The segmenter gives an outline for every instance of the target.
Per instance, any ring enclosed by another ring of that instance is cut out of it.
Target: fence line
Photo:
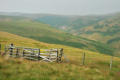
[[[61,62],[62,61],[63,49],[62,48],[58,49],[45,49],[31,48],[17,47],[12,44],[8,46],[5,46],[5,51],[6,55],[8,53],[10,56],[15,57],[22,57],[33,60],[39,60],[51,62],[56,61],[57,62]]]
[[[57,62],[61,62],[62,61],[62,57],[64,57],[67,62],[70,62],[63,53],[63,48],[57,49],[45,49],[31,48],[17,47],[12,44],[8,46],[6,45],[4,49],[6,51],[3,53],[8,54],[13,57],[21,57],[26,58],[32,60],[38,60],[51,62],[56,61]],[[85,65],[86,55],[86,53],[83,53],[82,56],[82,60],[81,61],[82,65]],[[109,64],[109,68],[111,71],[113,64],[113,57],[115,56],[111,56]],[[0,44],[0,54],[3,54],[1,53],[2,51],[2,44]]]

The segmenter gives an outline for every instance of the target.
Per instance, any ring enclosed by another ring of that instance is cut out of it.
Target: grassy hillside
[[[13,58],[6,56],[0,56],[0,80],[39,80],[118,80],[120,79],[119,75],[120,71],[120,59],[116,57],[113,58],[113,67],[111,71],[109,69],[109,62],[111,57],[110,56],[98,53],[85,50],[71,47],[67,46],[52,44],[45,43],[34,40],[27,38],[21,37],[17,35],[12,34],[5,32],[0,32],[0,43],[2,44],[3,48],[5,44],[13,43],[18,46],[23,46],[37,48],[64,48],[64,52],[67,57],[67,59],[70,61],[66,62],[65,58],[63,62],[64,63],[55,63],[39,62],[31,61],[23,59]],[[81,60],[83,51],[84,52],[86,53],[86,59],[85,64],[83,67],[81,64],[82,60]]]
[[[55,15],[49,15],[47,16],[39,16],[41,17],[37,16],[39,17],[34,17],[33,20],[42,22],[48,24],[49,24],[54,27],[65,30],[66,31],[70,32],[74,32],[74,29],[79,29],[93,24],[100,21],[101,20],[105,19],[105,18],[109,16],[69,16]]]
[[[88,50],[95,51],[108,54],[112,54],[113,53],[113,49],[111,49],[106,45],[99,42],[94,41],[86,39],[81,37],[75,36],[72,35],[58,30],[46,24],[40,23],[41,22],[36,22],[26,18],[24,19],[19,19],[15,20],[14,18],[6,17],[4,19],[2,15],[2,19],[0,21],[0,31],[4,31],[15,34],[25,37],[31,38],[42,42],[57,44],[65,45],[74,47]]]
[[[117,49],[117,50],[116,54],[117,52],[119,56],[120,52],[119,54],[120,48],[120,43],[119,45],[120,41],[120,14],[117,14],[113,16],[112,17],[105,20],[100,21],[97,23],[93,25],[91,25],[87,27],[83,28],[77,31],[82,33],[77,33],[80,35],[84,37],[86,37],[93,40],[100,41],[104,43],[106,43],[113,47]]]
[[[68,16],[52,15],[34,17],[33,20],[38,21],[45,22],[43,23],[49,24],[53,26],[58,28],[75,35],[79,35],[86,38],[93,40],[100,41],[98,42],[102,42],[109,45],[110,46],[111,46],[116,49],[115,56],[116,54],[119,55],[120,53],[119,54],[120,48],[120,44],[119,46],[120,40],[120,13],[115,13],[117,14],[100,15],[96,16],[98,15],[86,16]]]

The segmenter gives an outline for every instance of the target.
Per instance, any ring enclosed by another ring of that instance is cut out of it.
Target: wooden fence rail
[[[13,44],[10,45],[5,47],[5,53],[8,54],[13,57],[21,57],[26,58],[32,60],[39,60],[51,62],[56,61],[57,62],[61,62],[62,61],[63,49],[62,48],[58,49],[45,49],[31,48],[18,47],[13,45]]]

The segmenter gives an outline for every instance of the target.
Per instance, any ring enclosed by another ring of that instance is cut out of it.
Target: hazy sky
[[[120,0],[0,0],[0,11],[9,12],[19,12],[36,13],[50,13],[59,14],[63,14],[68,15],[66,14],[73,15],[78,15],[95,14],[104,14],[109,13],[120,12]]]

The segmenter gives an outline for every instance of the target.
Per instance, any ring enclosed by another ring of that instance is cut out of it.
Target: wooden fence
[[[64,56],[64,57],[68,63],[70,61],[65,57],[67,56],[63,55],[63,49],[62,48],[60,49],[45,49],[31,48],[18,47],[13,45],[12,43],[11,45],[7,46],[6,45],[4,50],[5,50],[4,54],[8,54],[13,57],[21,57],[26,58],[32,60],[38,60],[51,62],[56,61],[57,62],[61,62],[62,60],[62,56]],[[86,55],[86,53],[83,53],[82,57],[82,61],[81,59],[82,62],[82,65],[85,65]],[[110,62],[110,66],[109,67],[111,71],[112,68],[113,60],[113,56],[111,56]],[[1,53],[1,49],[2,51],[1,47],[2,47],[0,43],[0,55]]]
[[[63,49],[62,48],[58,49],[45,49],[31,48],[18,47],[13,45],[12,43],[11,45],[7,46],[5,46],[5,54],[8,54],[13,57],[21,57],[32,60],[38,60],[51,62],[56,61],[57,62],[61,62],[62,61]]]

